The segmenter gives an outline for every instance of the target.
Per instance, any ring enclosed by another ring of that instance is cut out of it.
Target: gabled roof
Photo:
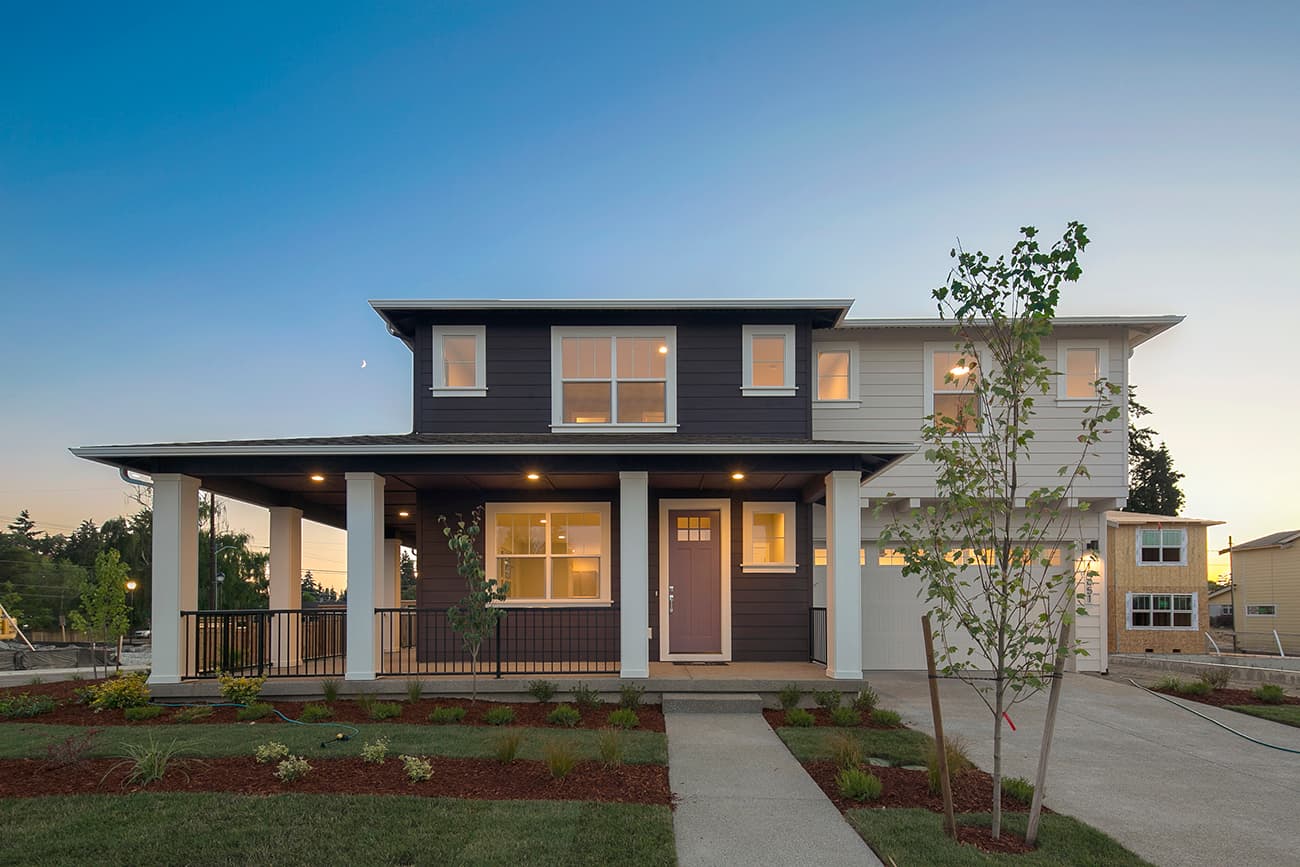
[[[1128,330],[1130,345],[1135,347],[1182,322],[1185,317],[1181,315],[1155,315],[1151,316],[1060,316],[1053,319],[1054,328],[1122,327]],[[835,327],[845,329],[951,329],[955,323],[952,319],[929,318],[845,318]]]
[[[1155,523],[1185,526],[1213,526],[1225,523],[1219,520],[1172,516],[1112,510],[1106,512],[1107,523],[1112,526],[1142,525]]]
[[[1290,530],[1275,533],[1220,550],[1219,554],[1287,546],[1300,539],[1300,530]]]
[[[1212,591],[1208,594],[1207,599],[1213,599],[1216,597],[1233,591],[1234,587],[1231,583],[1224,585],[1217,589]]]

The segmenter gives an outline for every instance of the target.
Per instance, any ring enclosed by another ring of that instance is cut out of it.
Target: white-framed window
[[[1131,592],[1126,594],[1127,629],[1155,629],[1190,630],[1198,628],[1198,618],[1197,593],[1141,593]]]
[[[1057,395],[1058,401],[1091,401],[1097,398],[1096,384],[1098,380],[1107,379],[1109,374],[1108,365],[1109,346],[1107,341],[1060,340],[1058,344],[1058,358]]]
[[[742,394],[746,396],[794,396],[797,391],[795,379],[795,325],[743,325],[742,330],[743,378]]]
[[[552,329],[552,428],[568,430],[621,430],[668,431],[676,429],[676,327],[556,327]]]
[[[742,507],[743,525],[743,545],[742,570],[746,572],[794,572],[798,566],[795,560],[796,544],[796,504],[792,502],[745,502]]]
[[[484,509],[485,547],[485,570],[487,577],[507,583],[507,605],[564,605],[609,604],[611,600],[610,564],[611,548],[610,508],[609,502],[487,503]]]
[[[1186,554],[1187,534],[1185,528],[1167,529],[1153,529],[1139,528],[1137,532],[1137,563],[1141,566],[1182,566],[1187,564]]]
[[[824,567],[828,565],[828,558],[827,549],[824,542],[818,542],[814,548],[814,566]],[[859,566],[866,566],[866,548],[859,548]]]
[[[1268,604],[1247,604],[1246,611],[1247,616],[1276,616],[1277,612],[1277,605],[1270,603]],[[1225,613],[1230,613],[1230,611],[1225,611]],[[1228,606],[1229,610],[1232,607]]]
[[[813,355],[814,397],[815,405],[839,406],[850,405],[860,405],[859,390],[858,345],[851,343],[819,343],[815,345]]]
[[[927,343],[924,348],[925,386],[924,416],[936,416],[934,424],[948,428],[953,434],[978,434],[980,429],[981,410],[975,390],[978,381],[980,360],[978,355],[963,351],[950,344]]]
[[[485,363],[485,326],[433,326],[433,383],[430,390],[437,396],[485,397],[487,393]]]

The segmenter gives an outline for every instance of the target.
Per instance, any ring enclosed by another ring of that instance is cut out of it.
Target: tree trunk
[[[993,758],[993,786],[991,835],[993,839],[999,839],[1001,830],[1002,742],[1002,730],[1004,707],[1004,691],[1002,683],[999,678],[996,689]]]

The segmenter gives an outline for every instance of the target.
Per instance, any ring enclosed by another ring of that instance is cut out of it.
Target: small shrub
[[[134,673],[113,678],[90,687],[91,697],[90,705],[97,711],[120,708],[134,707],[146,705],[150,700],[150,694],[143,673]]]
[[[513,762],[517,756],[523,739],[523,733],[519,731],[508,731],[501,734],[494,740],[494,755],[499,762],[506,763]]]
[[[813,693],[814,701],[817,706],[829,712],[841,707],[842,697],[841,691],[836,690],[820,690]]]
[[[788,726],[802,727],[813,727],[815,719],[810,711],[797,707],[786,710],[785,721]]]
[[[637,713],[632,710],[624,708],[620,708],[610,712],[608,716],[608,724],[625,730],[635,728],[639,726],[639,719]]]
[[[143,706],[124,708],[123,713],[125,720],[134,722],[154,719],[168,712],[168,708],[160,705],[146,705]]]
[[[1258,700],[1266,704],[1281,705],[1284,701],[1285,695],[1281,686],[1274,684],[1263,684],[1251,691],[1251,695]]]
[[[185,751],[175,740],[165,743],[156,741],[151,733],[148,743],[139,744],[128,744],[123,747],[122,760],[111,767],[105,777],[124,764],[131,768],[124,782],[144,787],[163,778],[173,763],[179,761],[179,756]]]
[[[282,783],[288,784],[304,778],[311,770],[311,766],[304,757],[291,755],[279,762],[275,775]]]
[[[28,684],[34,686],[43,684],[44,682],[43,678],[39,676],[34,676],[29,679]]]
[[[547,722],[551,724],[572,728],[578,725],[581,720],[581,715],[577,709],[567,704],[559,704],[547,716]]]
[[[417,679],[406,680],[405,688],[406,686],[407,701],[412,704],[419,702],[422,697],[423,691],[423,683]]]
[[[863,759],[862,744],[859,738],[851,734],[840,732],[832,736],[828,741],[828,745],[832,761],[841,769],[858,767]]]
[[[790,683],[780,690],[778,697],[781,708],[787,711],[798,706],[804,693],[794,684]]]
[[[84,760],[92,747],[94,739],[98,736],[101,730],[91,728],[79,734],[72,734],[60,741],[53,741],[46,745],[46,761],[56,767],[64,767],[78,763]]]
[[[274,707],[270,704],[266,703],[255,703],[236,710],[236,719],[239,721],[252,721],[264,718],[275,713]]]
[[[1182,692],[1182,681],[1175,677],[1171,676],[1165,676],[1157,680],[1152,688],[1157,691]]]
[[[33,696],[26,693],[22,693],[14,696],[0,697],[0,717],[7,718],[29,718],[54,711],[56,703],[52,697],[45,695],[39,695]]]
[[[602,763],[606,767],[622,766],[625,749],[625,737],[622,731],[615,729],[601,729],[597,735],[598,754]]]
[[[1011,777],[1002,779],[1002,791],[1016,800],[1024,804],[1031,804],[1034,793],[1034,785],[1023,777]]]
[[[76,704],[85,705],[91,705],[95,697],[96,689],[94,683],[89,685],[76,687],[73,690],[73,699]]]
[[[947,735],[945,739],[945,750],[950,780],[955,780],[963,774],[973,769],[974,765],[967,754],[968,744],[964,738],[959,735]],[[932,740],[926,750],[925,756],[930,792],[935,793],[941,792],[941,783],[937,745]]]
[[[290,756],[290,750],[286,745],[278,742],[269,742],[258,746],[254,749],[254,756],[257,763],[262,764],[266,764],[279,761]]]
[[[190,723],[205,719],[212,716],[214,712],[214,708],[207,706],[193,706],[181,708],[174,714],[173,718],[176,722],[183,723]]]
[[[457,723],[464,719],[466,712],[465,708],[458,706],[442,706],[434,709],[428,716],[429,721],[436,724],[444,725]]]
[[[837,707],[831,711],[830,715],[832,723],[836,726],[843,727],[852,727],[859,726],[862,721],[862,716],[858,711],[850,707]]]
[[[506,725],[513,722],[516,717],[515,711],[511,708],[507,706],[497,706],[487,710],[484,715],[484,721],[491,725],[497,726]]]
[[[261,694],[266,678],[262,677],[239,677],[219,672],[217,680],[220,693],[225,701],[236,704],[251,705],[256,703]]]
[[[422,757],[407,755],[400,756],[405,773],[410,782],[415,783],[429,780],[432,776],[432,765]]]
[[[324,704],[318,703],[307,703],[302,709],[299,716],[300,721],[308,723],[313,723],[332,718],[333,716],[333,710]]]
[[[1155,690],[1187,695],[1206,695],[1214,689],[1209,682],[1202,679],[1185,681],[1176,677],[1169,676],[1159,679],[1154,686]]]
[[[837,786],[842,797],[860,802],[879,799],[883,787],[880,779],[874,775],[857,768],[849,768],[840,771],[836,778]]]
[[[639,708],[644,697],[645,689],[644,685],[625,684],[620,685],[620,699],[619,704],[621,708],[635,710]]]
[[[1200,680],[1208,684],[1212,692],[1213,691],[1226,688],[1231,680],[1231,673],[1228,669],[1220,668],[1215,669],[1210,669],[1200,675]]]
[[[551,701],[557,691],[558,687],[556,683],[544,680],[533,680],[528,685],[527,690],[539,703],[546,703]]]
[[[375,764],[383,764],[387,756],[389,743],[388,738],[380,738],[374,741],[368,741],[363,744],[361,750],[361,757],[366,763]]]
[[[402,712],[402,707],[400,703],[392,702],[377,702],[372,704],[369,710],[369,718],[376,721],[380,721],[395,718],[400,716]]]
[[[551,740],[544,747],[543,758],[553,778],[559,780],[567,776],[578,763],[578,755],[572,746],[568,742]]]
[[[359,693],[356,699],[356,703],[359,710],[368,717],[376,702],[376,697],[365,691]]]
[[[884,709],[875,709],[870,716],[873,723],[880,726],[893,727],[898,727],[902,725],[901,715],[895,711]]]
[[[854,696],[852,700],[852,707],[865,716],[869,716],[879,703],[879,697],[876,691],[868,684],[865,684]]]
[[[332,703],[337,700],[341,684],[339,680],[335,679],[326,679],[321,681],[321,689],[325,702]]]
[[[579,683],[572,691],[574,702],[581,710],[593,710],[599,707],[602,703],[600,692],[596,689],[589,686],[585,683]]]

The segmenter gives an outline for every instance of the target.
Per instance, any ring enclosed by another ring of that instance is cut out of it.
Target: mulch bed
[[[1001,836],[997,839],[992,838],[990,828],[980,826],[958,825],[957,834],[960,843],[972,845],[986,852],[996,854],[1024,854],[1035,851],[1036,847],[1028,845],[1024,839],[1009,832],[1004,828]]]
[[[258,765],[251,756],[185,760],[170,767],[165,777],[143,789],[152,792],[224,792],[247,795],[265,795],[286,793],[411,795],[489,800],[571,800],[668,805],[673,804],[666,766],[632,765],[606,767],[597,762],[581,762],[563,780],[554,780],[544,762],[520,760],[507,764],[485,759],[426,757],[433,769],[432,779],[414,784],[406,778],[401,760],[392,756],[382,765],[365,764],[360,758],[307,758],[313,769],[303,778],[289,785],[275,778],[276,764]],[[125,783],[130,764],[111,759],[87,760],[59,767],[38,759],[0,760],[0,797],[25,797],[141,791]]]
[[[882,794],[878,800],[861,802],[842,798],[836,783],[839,767],[832,761],[805,762],[804,767],[833,803],[842,811],[867,808],[922,808],[938,813],[943,813],[942,795],[930,792],[927,772],[891,767],[868,766],[863,768],[883,781]],[[954,811],[960,813],[989,812],[992,801],[992,777],[986,772],[977,769],[960,774],[952,780]],[[1004,792],[1002,798],[1002,809],[1008,812],[1027,812],[1029,807]]]
[[[791,727],[786,721],[786,711],[778,708],[774,709],[769,708],[763,710],[764,717],[772,728]],[[814,719],[814,727],[829,727],[840,728],[833,723],[829,712],[821,708],[808,708]],[[867,728],[881,730],[897,730],[905,726],[886,726],[875,723],[867,716],[863,714],[863,723],[853,728]]]
[[[1160,689],[1151,688],[1156,692],[1176,698],[1184,699],[1218,707],[1224,707],[1234,705],[1263,706],[1279,706],[1264,702],[1253,696],[1250,690],[1226,688],[1218,689],[1204,695],[1187,694]],[[1286,705],[1300,705],[1300,697],[1285,695],[1281,704]]]

